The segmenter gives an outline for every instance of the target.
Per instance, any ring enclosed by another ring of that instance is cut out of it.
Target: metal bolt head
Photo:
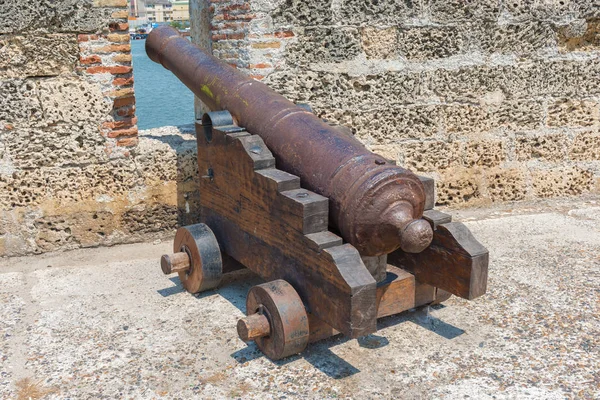
[[[212,181],[214,177],[214,171],[210,167],[207,171],[206,175],[203,175],[202,178],[204,179],[208,179]]]

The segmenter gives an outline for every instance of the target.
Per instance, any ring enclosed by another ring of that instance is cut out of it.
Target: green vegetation
[[[189,21],[172,21],[168,24],[173,27],[180,30],[184,29],[190,26]]]

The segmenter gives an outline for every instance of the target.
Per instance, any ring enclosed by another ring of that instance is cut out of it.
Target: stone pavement
[[[245,270],[227,278],[221,288],[196,296],[183,292],[177,278],[168,279],[159,271],[159,256],[170,249],[171,242],[125,245],[27,257],[0,259],[0,398],[123,398],[362,398],[511,398],[528,399],[600,398],[600,200],[598,196],[567,200],[541,201],[454,212],[455,220],[464,221],[490,252],[489,290],[487,295],[470,303],[453,297],[441,306],[416,310],[381,320],[378,333],[358,340],[334,338],[312,345],[301,355],[279,362],[268,361],[253,344],[247,346],[236,337],[236,321],[243,313],[246,291],[261,280]]]

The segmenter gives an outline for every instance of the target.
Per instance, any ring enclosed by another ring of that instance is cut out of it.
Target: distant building
[[[129,4],[129,16],[128,16],[130,28],[133,31],[139,27],[144,26],[148,24],[148,20],[146,14],[146,4],[145,0],[128,0]]]
[[[173,21],[189,22],[189,0],[128,0],[129,4],[129,21],[132,31],[139,27],[144,27],[149,24],[156,23],[169,23]]]
[[[134,20],[140,17],[140,6],[145,9],[144,5],[144,1],[142,0],[128,0],[129,14],[129,19],[131,20],[132,19]]]
[[[151,23],[158,22],[169,22],[173,21],[173,6],[171,1],[165,0],[145,0],[145,8],[147,21]]]
[[[173,10],[173,20],[178,21],[186,22],[190,20],[189,9],[189,0],[176,0],[172,2]]]

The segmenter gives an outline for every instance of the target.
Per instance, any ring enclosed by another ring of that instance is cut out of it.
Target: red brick
[[[102,63],[102,61],[100,57],[96,55],[93,55],[89,57],[81,57],[80,59],[80,63],[85,65],[94,64],[98,64]]]
[[[255,14],[236,14],[224,13],[222,17],[226,20],[242,20],[249,21],[257,17],[256,16]]]
[[[212,35],[212,40],[215,41],[224,40],[228,37],[224,34],[218,34],[216,35]]]
[[[128,10],[120,10],[113,12],[111,15],[112,18],[121,19],[127,19],[128,17]]]
[[[117,146],[122,147],[131,147],[135,146],[139,143],[139,139],[136,137],[133,137],[129,138],[124,138],[117,140]]]
[[[243,4],[235,4],[227,6],[222,9],[225,11],[246,10],[250,10],[251,8],[249,3],[245,3]]]
[[[126,106],[119,108],[115,110],[116,115],[120,117],[133,117],[135,114],[135,109],[136,111],[135,105],[130,105],[132,106]]]
[[[107,35],[107,39],[109,42],[120,43],[128,43],[130,40],[130,35],[127,33],[124,34],[120,33],[115,33]]]
[[[93,0],[93,7],[127,7],[127,0]]]
[[[134,105],[135,103],[135,96],[130,96],[126,97],[120,98],[114,100],[113,107],[116,109],[125,106],[130,105]]]
[[[262,75],[250,75],[249,74],[250,78],[257,80],[261,80],[265,77]]]
[[[106,96],[110,97],[114,99],[130,97],[134,94],[134,88],[132,87],[128,87],[124,88],[121,88],[113,90],[103,92],[103,95]]]
[[[124,78],[115,78],[112,83],[114,87],[115,86],[129,86],[133,84],[134,82],[134,80],[133,75],[132,77]]]
[[[268,42],[256,42],[251,45],[254,48],[260,49],[273,48],[280,48],[281,44],[280,42],[276,41],[272,41]]]
[[[78,37],[78,42],[85,42],[91,40],[98,40],[98,36],[97,35],[79,34]]]
[[[267,63],[259,63],[257,64],[250,64],[250,68],[253,69],[259,69],[268,68],[272,68],[272,65]]]
[[[130,118],[118,121],[104,122],[103,125],[104,128],[107,128],[112,130],[117,129],[129,128],[137,124],[137,117],[132,117],[134,118]]]
[[[129,66],[94,66],[86,69],[86,72],[90,74],[106,73],[110,73],[115,75],[118,74],[126,74],[132,72],[132,68]]]
[[[111,32],[118,31],[128,31],[129,29],[129,24],[125,22],[113,22],[109,24],[109,29]]]
[[[117,45],[113,44],[94,49],[94,53],[95,52],[99,54],[106,54],[118,52],[124,53],[128,53],[132,50],[130,44],[125,44]]]
[[[107,136],[110,138],[114,138],[128,136],[134,136],[138,134],[138,130],[137,126],[135,126],[130,128],[124,129],[118,129],[110,131]]]
[[[276,32],[274,35],[275,37],[280,38],[286,38],[293,37],[296,35],[291,31],[283,31],[281,32]]]
[[[131,54],[124,53],[120,53],[112,57],[112,60],[117,63],[120,63],[128,65],[131,63],[132,59],[132,58]]]
[[[227,39],[232,40],[240,40],[245,38],[246,36],[246,34],[244,33],[235,33],[233,34],[227,34]]]
[[[228,29],[237,30],[241,30],[246,28],[249,27],[250,23],[245,21],[235,21],[231,22],[232,21],[222,24],[223,28]]]
[[[283,38],[288,38],[293,37],[296,35],[291,31],[279,31],[281,32],[276,32],[272,34],[252,34],[248,35],[249,38],[254,39],[278,38],[280,39]]]

